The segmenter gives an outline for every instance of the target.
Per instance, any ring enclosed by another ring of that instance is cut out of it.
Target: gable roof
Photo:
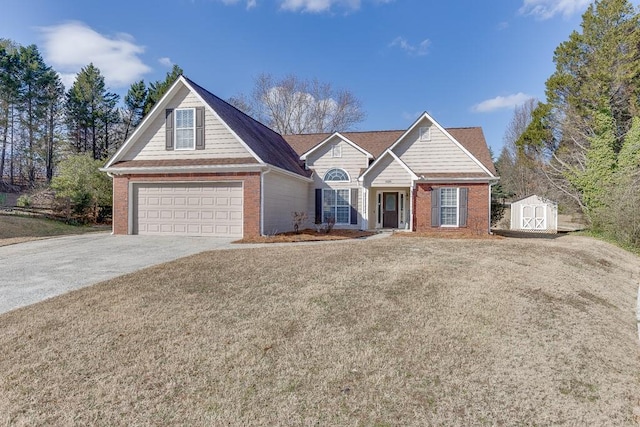
[[[339,132],[335,132],[324,139],[319,143],[314,146],[307,151],[300,155],[300,159],[305,160],[313,152],[318,149],[326,143],[336,137],[340,139],[369,158],[373,158],[373,155],[364,149],[360,146],[349,139]]]
[[[495,176],[497,174],[481,127],[465,127],[463,128],[446,128],[446,131],[454,138],[479,161]],[[385,131],[349,132],[340,132],[341,135],[363,148],[377,158],[388,148],[394,144],[407,130],[387,130]],[[319,133],[317,134],[287,135],[283,136],[299,155],[302,155],[333,134],[326,133]]]
[[[183,77],[188,84],[219,116],[232,130],[263,162],[306,177],[310,175],[309,171],[304,170],[299,161],[297,154],[281,135],[236,108],[185,77]]]
[[[311,174],[301,166],[297,154],[280,135],[203,88],[184,76],[180,76],[137,127],[131,136],[105,165],[105,171],[111,167],[117,167],[123,156],[134,144],[137,137],[161,111],[170,99],[174,96],[180,85],[187,87],[213,112],[239,141],[255,158],[255,162],[271,165],[292,173],[308,178]],[[224,164],[231,164],[235,161],[245,164],[250,163],[246,157],[241,159],[228,159]],[[128,161],[131,167],[142,167],[140,163]],[[204,162],[212,165],[217,163]]]

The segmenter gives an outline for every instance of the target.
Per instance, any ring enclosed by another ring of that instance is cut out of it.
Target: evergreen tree
[[[91,152],[93,159],[102,159],[108,154],[111,142],[116,141],[112,136],[114,126],[118,121],[116,106],[119,96],[106,90],[104,78],[101,74],[99,69],[90,63],[79,72],[73,85],[66,94],[65,111],[70,139],[77,152]]]
[[[178,65],[174,64],[172,70],[166,74],[165,80],[151,83],[149,86],[147,97],[144,108],[144,114],[150,112],[153,107],[162,97],[179,77],[183,74],[183,70]]]
[[[8,40],[0,39],[0,139],[0,181],[4,178],[10,132],[13,130],[14,114],[15,108],[18,98],[20,84],[18,74],[19,55],[17,53],[17,47],[12,41]]]
[[[145,104],[147,101],[148,92],[143,79],[131,85],[124,99],[124,108],[122,116],[124,128],[122,140],[124,142],[138,125],[141,121],[144,115],[145,108]]]

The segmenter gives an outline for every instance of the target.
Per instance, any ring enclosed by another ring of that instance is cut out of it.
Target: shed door
[[[184,235],[241,238],[243,231],[243,191],[241,183],[200,183],[143,183],[134,185],[134,208],[133,229],[134,234],[169,235]]]
[[[522,205],[522,221],[521,228],[531,230],[546,230],[547,227],[546,222],[546,205]]]

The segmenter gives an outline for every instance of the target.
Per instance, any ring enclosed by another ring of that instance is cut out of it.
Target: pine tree
[[[183,74],[183,70],[178,65],[174,64],[172,70],[166,74],[165,80],[153,82],[149,86],[148,93],[144,109],[144,114],[149,113],[153,107],[162,97],[179,77]]]
[[[70,139],[77,152],[91,152],[94,159],[102,159],[108,154],[111,143],[117,140],[111,135],[119,116],[115,110],[119,96],[106,90],[105,81],[98,68],[91,63],[79,72],[73,85],[66,94],[65,111]]]
[[[144,115],[145,104],[147,100],[148,92],[143,79],[131,85],[124,99],[125,107],[123,111],[123,122],[124,128],[122,140],[124,142],[138,125],[141,121]]]

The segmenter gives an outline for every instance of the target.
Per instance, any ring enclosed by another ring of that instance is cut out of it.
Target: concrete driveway
[[[107,233],[92,233],[81,235],[46,239],[0,247],[0,314],[24,306],[86,286],[144,268],[208,250],[231,248],[230,239],[195,237],[125,236],[114,236]]]

